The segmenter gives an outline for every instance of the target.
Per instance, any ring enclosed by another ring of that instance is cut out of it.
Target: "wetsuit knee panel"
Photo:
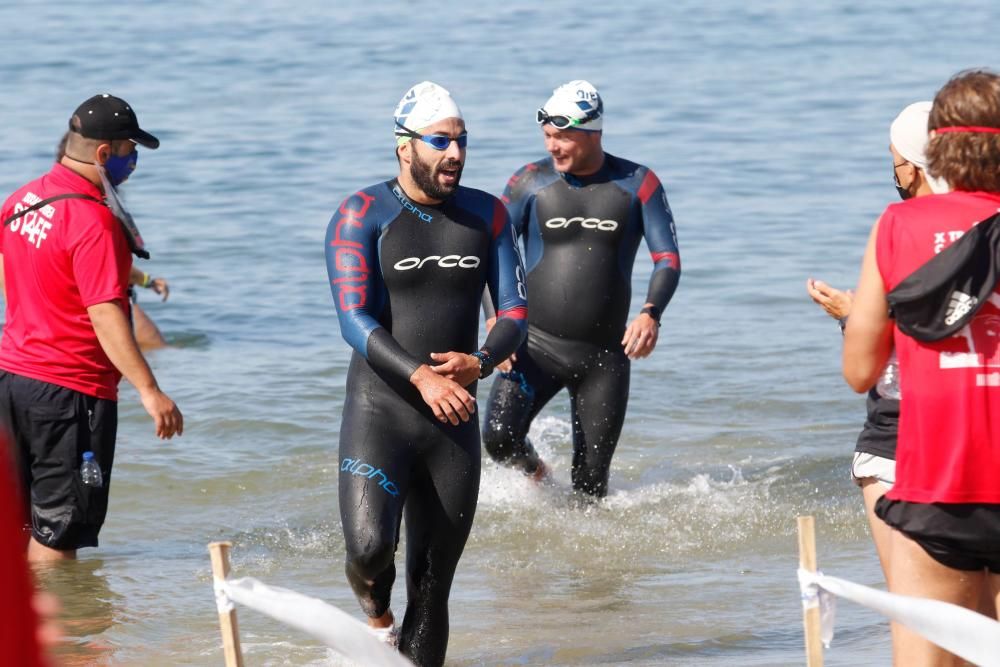
[[[395,541],[372,540],[362,544],[346,544],[346,566],[349,577],[357,577],[369,582],[394,565],[396,546]]]

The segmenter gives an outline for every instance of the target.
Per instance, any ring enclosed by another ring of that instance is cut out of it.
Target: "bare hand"
[[[162,296],[162,301],[166,301],[169,296],[169,285],[166,279],[157,277],[153,279],[150,286],[153,291]]]
[[[423,400],[432,410],[436,418],[442,422],[449,422],[453,425],[458,425],[460,421],[467,422],[475,411],[475,399],[464,388],[454,381],[437,374],[428,365],[422,365],[410,376],[410,381],[419,391]]]
[[[154,421],[157,437],[164,439],[170,439],[175,435],[183,435],[183,416],[173,400],[159,389],[154,389],[140,394],[143,406]]]
[[[832,287],[825,283],[809,278],[807,282],[807,291],[814,302],[821,306],[830,316],[838,320],[848,316],[851,310],[853,299],[853,290],[841,291]]]
[[[431,353],[430,358],[438,364],[429,368],[434,372],[451,380],[463,387],[467,387],[479,378],[480,370],[480,363],[478,357],[458,352],[451,351],[443,353]]]
[[[658,340],[659,324],[646,313],[640,313],[628,326],[621,342],[628,357],[633,360],[647,357],[654,349]]]

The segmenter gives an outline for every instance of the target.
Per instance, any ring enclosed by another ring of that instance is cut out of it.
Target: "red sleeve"
[[[894,248],[895,217],[887,209],[880,218],[878,223],[879,227],[876,236],[876,260],[885,291],[889,291],[895,286],[892,280],[892,259]]]
[[[90,233],[82,234],[71,249],[74,276],[83,306],[88,307],[102,303],[123,300],[127,286],[127,277],[130,266],[125,266],[123,262],[131,263],[130,256],[122,253],[121,244],[125,243],[121,230],[114,227],[115,223],[108,224],[104,221],[97,221],[89,226]]]

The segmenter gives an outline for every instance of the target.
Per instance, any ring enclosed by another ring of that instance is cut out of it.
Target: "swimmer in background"
[[[679,283],[681,266],[673,216],[660,181],[651,169],[605,152],[602,146],[604,106],[597,89],[587,81],[577,79],[557,88],[535,116],[549,157],[523,166],[509,180],[503,194],[515,231],[524,244],[527,288],[530,302],[527,339],[512,359],[497,367],[504,373],[494,382],[487,406],[483,435],[484,446],[492,459],[540,480],[546,477],[546,466],[527,437],[531,422],[551,399],[565,387],[570,395],[573,433],[571,475],[573,489],[586,499],[606,497],[612,460],[625,418],[628,403],[631,361],[649,357],[658,343],[661,317]],[[653,265],[643,306],[629,323],[632,269],[641,240],[646,239]]]

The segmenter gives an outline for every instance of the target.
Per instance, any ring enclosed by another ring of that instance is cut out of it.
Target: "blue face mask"
[[[130,153],[123,156],[110,156],[103,166],[108,175],[110,182],[116,187],[126,180],[136,168],[138,152],[134,150]]]

